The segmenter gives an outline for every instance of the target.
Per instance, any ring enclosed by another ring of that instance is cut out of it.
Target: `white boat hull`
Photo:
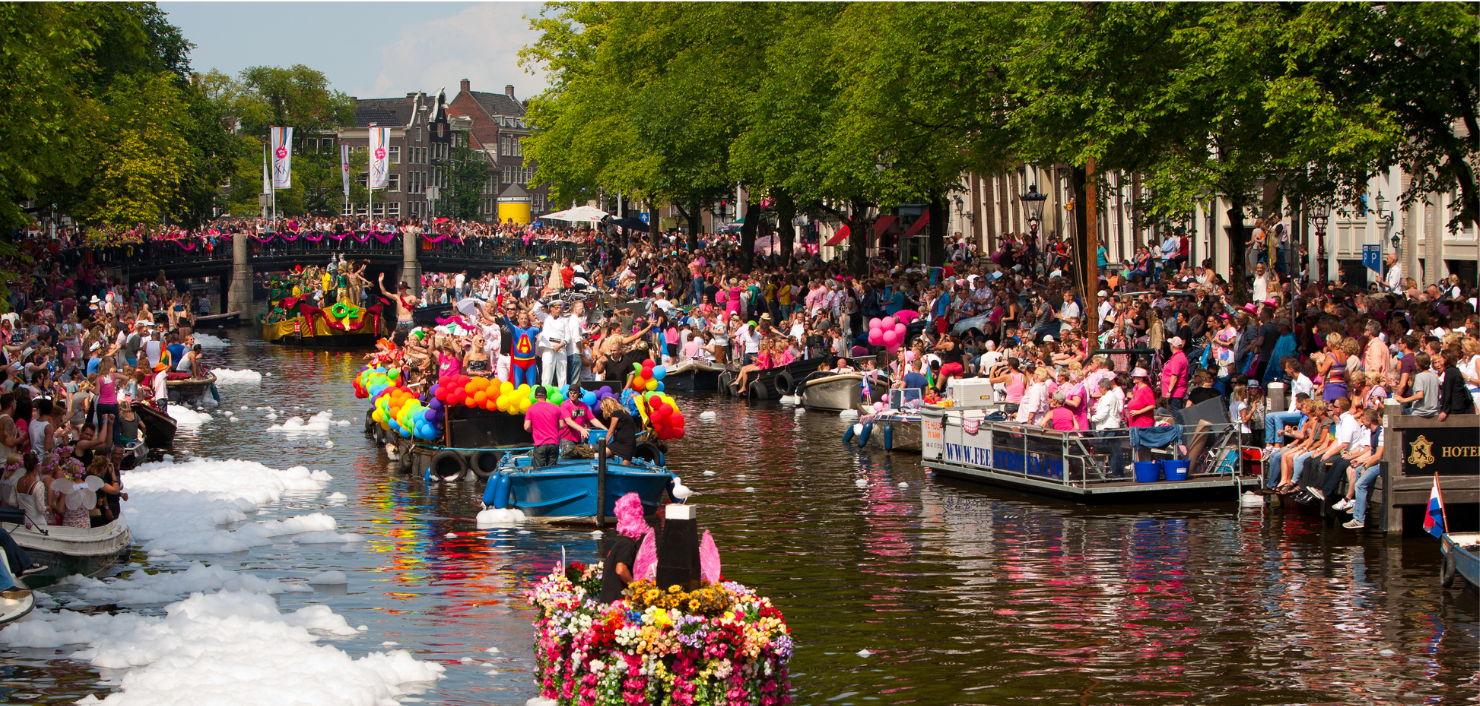
[[[799,392],[800,404],[808,410],[837,412],[847,409],[857,409],[862,402],[861,376],[854,374],[844,374],[821,378],[815,378],[804,382]]]
[[[86,529],[61,526],[46,526],[40,528],[4,523],[0,525],[36,562],[45,564],[50,568],[46,571],[26,577],[27,584],[34,587],[53,579],[76,573],[87,575],[100,571],[126,557],[131,547],[131,534],[125,519],[121,518],[107,525]]]

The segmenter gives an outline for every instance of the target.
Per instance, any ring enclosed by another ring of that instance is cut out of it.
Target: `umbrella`
[[[633,217],[618,219],[611,221],[612,225],[639,231],[645,231],[649,229],[649,225],[639,218]]]
[[[605,212],[591,206],[580,206],[567,210],[543,215],[540,219],[546,219],[573,222],[589,222],[600,221],[610,216]]]

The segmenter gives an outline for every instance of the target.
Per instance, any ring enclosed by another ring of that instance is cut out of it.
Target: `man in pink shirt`
[[[1161,372],[1161,378],[1162,396],[1169,400],[1169,407],[1174,410],[1182,409],[1185,405],[1189,376],[1189,365],[1183,350],[1185,343],[1180,337],[1174,336],[1168,342],[1173,351],[1173,355],[1163,368]]]
[[[547,401],[547,389],[543,386],[536,386],[535,391],[536,401],[525,414],[524,429],[533,435],[533,449],[531,455],[531,467],[541,467],[555,465],[560,459],[560,429],[563,425],[564,415],[561,408]]]
[[[562,454],[568,453],[578,444],[586,440],[587,428],[593,415],[589,407],[579,397],[580,391],[578,386],[572,386],[570,395],[560,406],[562,413],[558,435],[560,440],[559,445]]]
[[[1366,325],[1365,330],[1370,339],[1365,350],[1363,360],[1363,366],[1366,371],[1370,372],[1385,373],[1391,366],[1391,356],[1388,346],[1381,340],[1382,326],[1375,320],[1369,320]]]

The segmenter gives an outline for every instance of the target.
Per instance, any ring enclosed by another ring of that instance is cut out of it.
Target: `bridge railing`
[[[418,258],[425,264],[435,265],[438,261],[477,262],[571,258],[581,260],[587,247],[584,243],[556,240],[536,240],[526,243],[521,238],[468,238],[462,241],[447,239],[434,242],[423,239],[419,246]],[[142,269],[230,263],[233,258],[233,241],[230,235],[215,238],[214,243],[196,240],[189,250],[174,241],[153,241],[129,245],[92,248],[92,262],[104,267]],[[401,235],[383,243],[372,237],[362,241],[353,236],[336,239],[327,235],[315,241],[303,235],[291,241],[281,237],[264,242],[248,236],[249,260],[269,260],[300,259],[306,264],[327,262],[330,255],[342,254],[350,259],[365,258],[398,260],[403,256]]]

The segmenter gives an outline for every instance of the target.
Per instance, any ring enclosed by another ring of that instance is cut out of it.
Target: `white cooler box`
[[[983,378],[953,378],[947,382],[947,393],[949,398],[955,401],[958,407],[968,409],[995,406],[998,402],[993,389],[994,385]]]

